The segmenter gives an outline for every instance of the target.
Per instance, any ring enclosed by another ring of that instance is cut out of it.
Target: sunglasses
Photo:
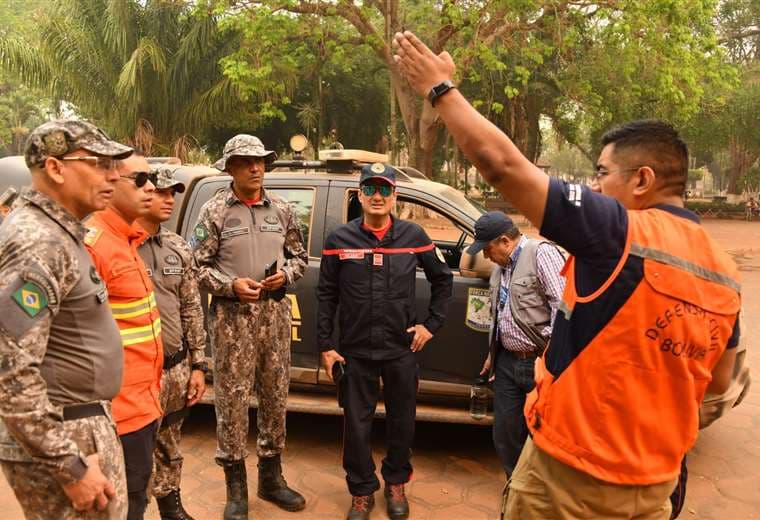
[[[146,185],[149,180],[154,186],[157,184],[157,173],[141,172],[134,172],[133,174],[126,176],[121,176],[122,179],[126,179],[133,180],[137,188],[141,188]]]
[[[634,168],[629,168],[611,171],[600,167],[595,170],[592,175],[594,179],[598,181],[600,179],[613,173],[620,172],[618,173],[634,171],[640,170],[641,166]]]
[[[110,171],[114,169],[116,165],[116,160],[111,157],[93,156],[77,156],[73,157],[63,157],[58,160],[65,161],[85,161],[94,163],[97,168],[105,170]]]
[[[379,191],[380,195],[386,198],[390,196],[393,192],[393,187],[389,185],[385,184],[381,185],[363,185],[361,188],[362,193],[366,196],[370,197]]]

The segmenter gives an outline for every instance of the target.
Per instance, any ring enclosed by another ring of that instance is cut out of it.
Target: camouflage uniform
[[[284,296],[284,287],[270,296],[254,303],[244,303],[238,300],[233,288],[233,280],[240,276],[262,281],[266,264],[275,258],[279,269],[285,273],[287,284],[292,284],[302,276],[308,259],[297,218],[287,202],[262,189],[262,200],[249,208],[239,200],[230,186],[209,200],[202,208],[192,241],[195,257],[200,267],[199,284],[214,296],[209,313],[211,338],[214,346],[214,376],[218,447],[216,456],[218,461],[243,459],[247,456],[248,412],[252,382],[259,403],[257,453],[259,457],[272,457],[281,453],[285,443],[285,413],[289,382],[291,315],[290,300]]]
[[[124,518],[128,509],[123,455],[110,411],[110,400],[119,391],[123,362],[120,337],[108,305],[104,286],[93,267],[83,243],[85,228],[73,216],[47,196],[30,189],[22,197],[22,204],[0,227],[0,337],[0,354],[2,361],[0,376],[0,458],[5,475],[28,518]],[[116,496],[103,512],[79,513],[74,510],[62,487],[83,477],[86,470],[83,458],[98,453],[103,475],[116,486]],[[100,401],[106,414],[64,421],[64,406]]]
[[[27,518],[80,518],[121,519],[126,517],[127,507],[124,462],[110,407],[110,399],[117,394],[122,378],[123,356],[120,335],[108,305],[105,287],[92,264],[83,242],[86,231],[78,219],[51,198],[33,189],[26,189],[14,203],[14,212],[0,224],[0,419],[0,465]],[[32,132],[24,148],[27,167],[39,168],[49,156],[59,158],[79,148],[102,156],[120,159],[130,155],[133,149],[112,141],[97,127],[83,121],[61,120],[43,124]],[[62,487],[82,479],[87,472],[86,457],[98,453],[101,472],[115,486],[116,494],[103,512],[76,512]]]
[[[138,249],[152,280],[162,321],[162,335],[165,362],[161,380],[160,404],[164,412],[164,422],[160,428],[154,453],[154,468],[152,488],[153,495],[160,498],[174,491],[179,491],[183,458],[180,451],[181,427],[186,410],[188,386],[192,368],[205,369],[205,354],[206,338],[203,313],[197,281],[197,267],[190,248],[183,238],[172,232],[162,228]],[[157,190],[176,186],[184,192],[184,185],[173,179],[171,170],[161,167],[158,171]]]

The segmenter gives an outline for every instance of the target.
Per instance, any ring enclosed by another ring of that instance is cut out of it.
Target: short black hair
[[[674,127],[663,121],[650,119],[633,121],[607,131],[602,137],[602,146],[614,144],[614,156],[626,155],[626,162],[631,162],[630,167],[641,166],[648,166],[652,168],[663,184],[662,189],[677,195],[683,195],[688,177],[688,147]]]

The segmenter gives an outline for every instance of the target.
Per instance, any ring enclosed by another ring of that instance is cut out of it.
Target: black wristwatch
[[[436,101],[444,94],[452,89],[456,88],[451,80],[446,80],[434,86],[433,86],[429,92],[427,97],[432,106],[434,106]]]
[[[208,373],[209,368],[207,363],[205,362],[201,362],[197,363],[193,363],[191,366],[191,370],[195,371],[196,370],[202,371],[204,374]]]

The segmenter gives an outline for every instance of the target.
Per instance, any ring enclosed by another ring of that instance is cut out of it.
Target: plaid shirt
[[[536,346],[522,331],[515,321],[509,309],[508,300],[508,290],[512,272],[527,239],[524,235],[510,257],[507,267],[502,269],[501,282],[499,291],[498,320],[498,337],[505,348],[510,351],[531,352],[536,350]],[[537,274],[539,285],[545,296],[551,308],[551,322],[541,331],[541,335],[548,339],[551,335],[552,327],[564,289],[565,281],[560,272],[564,265],[565,261],[555,246],[548,244],[540,244],[536,250]]]

